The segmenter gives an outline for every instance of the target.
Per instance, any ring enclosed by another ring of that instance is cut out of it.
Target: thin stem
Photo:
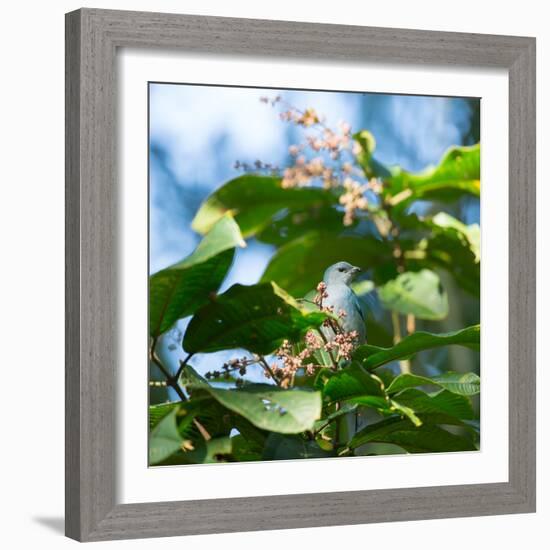
[[[174,389],[181,401],[187,402],[187,398],[178,383],[176,379],[170,375],[170,374],[159,359],[156,354],[156,346],[158,342],[158,337],[154,337],[152,342],[150,350],[150,358],[152,362],[156,365],[163,374],[165,376],[167,384]]]
[[[174,376],[176,383],[179,383],[179,380],[188,362],[194,354],[193,353],[189,353],[185,358],[184,360],[180,361],[180,366],[175,376]]]
[[[187,402],[188,400],[179,384],[179,377],[188,360],[189,360],[192,354],[188,355],[185,360],[180,363],[180,367],[176,376],[171,376],[170,374],[156,355],[156,346],[158,342],[158,337],[154,337],[152,341],[150,351],[150,360],[156,365],[166,378],[166,384],[173,388],[182,402]],[[199,431],[204,440],[207,441],[211,439],[210,435],[203,425],[194,417],[193,422]]]
[[[399,315],[396,311],[392,311],[391,316],[394,335],[393,341],[394,345],[398,343],[402,340],[402,335],[401,330],[400,319]],[[411,370],[410,360],[400,360],[399,363],[402,374],[410,374]]]
[[[406,322],[407,332],[409,335],[416,331],[416,320],[414,314],[409,314],[407,315]]]
[[[274,381],[278,386],[280,386],[280,382],[276,377],[272,369],[269,365],[267,361],[264,356],[258,356],[260,364],[261,364],[264,369]]]
[[[331,360],[334,370],[338,369],[337,368],[337,364],[335,359],[332,353],[332,351],[328,350],[327,351],[327,352]],[[325,344],[325,347],[328,343],[327,339],[320,329],[316,330],[321,337]]]

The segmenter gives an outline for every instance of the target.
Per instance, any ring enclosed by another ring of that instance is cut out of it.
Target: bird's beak
[[[362,269],[358,267],[354,266],[351,271],[352,271],[353,274],[357,274],[363,271],[362,270]]]

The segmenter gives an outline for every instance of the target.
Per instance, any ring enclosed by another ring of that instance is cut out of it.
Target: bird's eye
[[[340,272],[344,272],[345,270],[346,269],[342,267],[337,270]]]

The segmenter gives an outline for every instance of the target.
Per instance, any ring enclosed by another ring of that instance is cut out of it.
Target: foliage
[[[255,168],[219,187],[200,207],[191,225],[203,238],[191,256],[149,277],[150,357],[178,398],[150,405],[149,464],[157,465],[246,461],[379,454],[390,448],[405,453],[466,451],[479,448],[476,395],[480,393],[480,380],[476,372],[446,372],[447,368],[429,369],[424,360],[433,349],[446,350],[452,345],[479,351],[480,336],[479,317],[466,327],[458,325],[452,333],[434,329],[435,323],[448,319],[455,299],[479,300],[480,248],[479,226],[462,223],[457,206],[464,197],[480,197],[480,145],[452,147],[437,165],[417,174],[377,161],[375,137],[365,129],[353,134],[347,124],[332,130],[313,109],[299,110],[287,105],[280,118],[313,133],[289,150],[291,164],[282,171],[258,162]],[[368,276],[353,286],[359,297],[370,299],[376,292],[384,313],[366,317],[368,344],[357,345],[356,334],[343,332],[341,315],[323,306],[324,288],[320,283],[325,269],[339,260],[363,267]],[[238,247],[246,246],[245,238],[272,244],[276,249],[259,283],[251,286],[236,284],[219,294]],[[156,343],[179,319],[191,317],[180,343],[186,355],[177,373],[170,373],[157,356]],[[203,377],[193,369],[194,355],[234,349],[235,357]],[[246,375],[251,368],[265,372],[265,383],[251,382]],[[322,328],[330,327],[337,336],[329,342]],[[285,106],[281,99],[263,102]],[[415,208],[420,202],[430,208]]]

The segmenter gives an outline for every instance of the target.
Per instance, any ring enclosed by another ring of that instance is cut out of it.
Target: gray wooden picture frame
[[[339,525],[452,517],[535,512],[535,38],[225,18],[167,14],[84,9],[66,15],[66,535],[84,541]],[[117,350],[116,312],[117,220],[117,185],[115,159],[116,117],[115,57],[118,47],[165,48],[214,54],[237,54],[273,57],[443,65],[508,69],[509,77],[509,481],[500,483],[171,502],[120,504],[115,503],[115,381]]]

